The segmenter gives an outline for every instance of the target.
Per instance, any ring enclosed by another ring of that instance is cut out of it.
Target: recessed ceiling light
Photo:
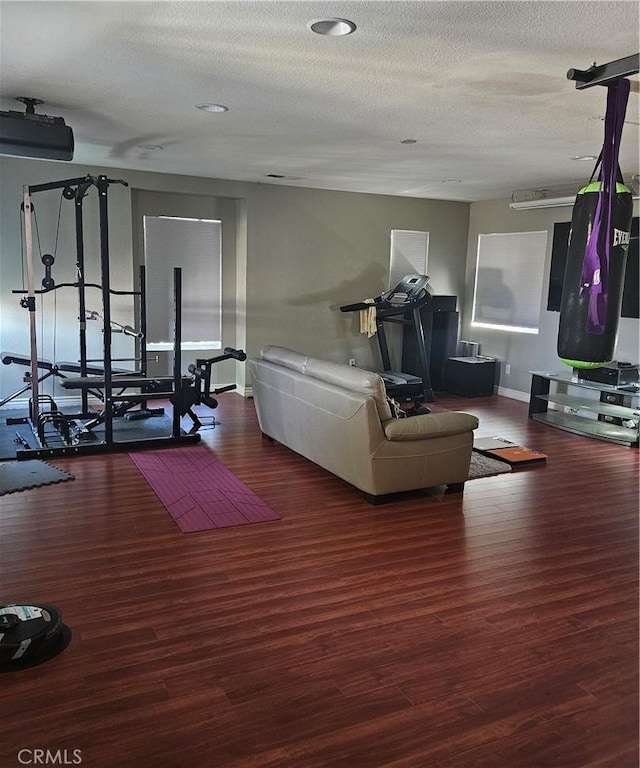
[[[309,22],[308,27],[315,33],[326,36],[345,36],[353,33],[356,29],[356,24],[349,20],[338,18],[327,18],[323,19],[319,19]]]
[[[578,160],[591,161],[597,160],[597,156],[591,155],[583,155],[581,156],[574,156],[570,159],[574,160]]]
[[[216,113],[221,113],[229,111],[229,107],[221,104],[211,103],[202,103],[195,105],[197,109],[204,111]]]
[[[164,146],[160,145],[148,144],[147,145],[143,145],[139,148],[147,150],[152,151],[164,150]]]
[[[413,139],[404,139],[399,141],[402,144],[413,144],[417,143],[417,140]]]
[[[447,184],[454,184],[461,183],[461,180],[459,179],[445,179],[440,181],[442,182],[440,183]]]

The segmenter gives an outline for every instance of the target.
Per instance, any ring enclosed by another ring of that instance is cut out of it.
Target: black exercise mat
[[[0,496],[39,486],[51,484],[74,479],[75,477],[41,460],[26,460],[24,461],[9,461],[0,463]]]
[[[30,424],[6,425],[7,418],[18,418],[26,416],[24,411],[2,411],[0,422],[0,460],[16,459],[17,450],[23,447],[20,442],[16,442],[17,433],[33,448],[37,447],[37,443],[32,430]]]
[[[171,436],[173,427],[172,418],[165,414],[148,417],[150,418],[129,420],[123,417],[120,417],[112,419],[113,436],[115,441],[122,442],[133,440],[167,437]],[[104,440],[105,424],[100,424],[92,430],[99,442]]]
[[[113,430],[113,438],[115,442],[125,442],[148,439],[168,437],[172,435],[172,418],[165,414],[142,419],[128,420],[123,417],[114,418],[112,422]],[[24,447],[20,442],[16,442],[17,433],[27,442],[31,449],[35,449],[40,447],[38,442],[29,423],[7,425],[7,418],[13,418],[25,416],[24,411],[5,411],[0,413],[0,460],[17,459],[17,452]],[[82,443],[90,445],[104,442],[105,438],[103,423],[92,429],[91,437]],[[53,448],[63,444],[61,440],[50,443]],[[83,419],[77,419],[78,423],[82,423]]]

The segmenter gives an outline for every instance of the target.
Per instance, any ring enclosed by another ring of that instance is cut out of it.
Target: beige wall
[[[461,324],[462,338],[477,341],[481,344],[481,354],[498,358],[499,385],[507,394],[528,396],[530,389],[530,370],[570,371],[558,358],[556,352],[559,318],[559,313],[546,311],[554,223],[571,221],[572,207],[535,210],[511,210],[507,200],[472,203],[470,215],[466,275],[466,302]],[[540,317],[540,334],[532,335],[470,327],[471,315],[471,306],[478,234],[490,233],[536,231],[548,230],[548,239]],[[640,355],[640,320],[620,317],[618,340],[616,350],[616,359],[638,363]],[[638,205],[637,200],[634,204],[634,215],[638,215]],[[505,364],[511,365],[510,374],[506,375]]]
[[[214,198],[235,221],[233,254],[226,253],[223,343],[243,348],[253,357],[264,344],[280,344],[342,363],[353,357],[364,368],[380,368],[377,344],[358,333],[357,314],[342,314],[337,307],[379,294],[387,285],[391,229],[425,230],[430,232],[429,270],[436,293],[458,295],[462,304],[465,281],[469,204],[317,190],[121,170],[90,168],[65,163],[0,157],[0,349],[29,353],[28,316],[11,290],[22,286],[20,205],[23,186],[102,173],[127,180],[129,187],[112,186],[109,193],[111,286],[130,291],[134,278],[134,201],[140,189],[156,193]],[[51,359],[78,360],[77,299],[75,289],[63,289],[44,296],[38,322],[40,356]],[[75,245],[73,233],[73,205],[65,200],[54,277],[59,282],[75,280]],[[60,192],[44,192],[34,196],[43,253],[53,251]],[[87,275],[99,282],[99,263],[96,190],[86,200]],[[2,397],[19,388],[24,370],[14,366],[0,366]],[[130,324],[135,320],[130,300],[114,300],[113,319]],[[115,336],[113,356],[130,354],[130,341]],[[91,355],[98,357],[102,346],[98,325],[91,327],[92,340]],[[238,385],[245,386],[245,365],[233,364]],[[34,254],[38,284],[43,274],[37,249]]]
[[[380,366],[377,343],[358,334],[358,313],[340,313],[339,306],[378,295],[387,289],[391,228],[430,231],[429,271],[435,293],[463,295],[468,204],[257,185],[249,205],[248,222],[249,232],[248,323],[255,352],[265,344],[274,342],[341,363],[355,356],[358,365],[369,369]]]

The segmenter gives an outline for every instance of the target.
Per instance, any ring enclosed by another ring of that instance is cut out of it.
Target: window
[[[493,234],[483,234],[478,237],[477,259],[471,323],[472,327],[483,327],[515,332],[535,334],[539,332],[540,309],[547,244],[547,231]]]
[[[427,275],[429,232],[403,230],[391,230],[391,246],[389,280],[389,289],[394,288],[406,274],[414,274]]]
[[[173,271],[175,266],[182,268],[182,300],[181,304],[182,338],[181,349],[221,349],[221,265],[222,243],[221,222],[217,220],[145,215],[143,219],[144,233],[144,255],[146,271],[147,315],[147,350],[164,350],[173,348],[174,325]]]

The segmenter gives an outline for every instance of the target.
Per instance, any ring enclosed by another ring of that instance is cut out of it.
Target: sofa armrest
[[[388,440],[395,441],[412,441],[440,437],[469,432],[477,428],[479,423],[477,417],[463,412],[443,412],[441,413],[422,414],[401,419],[391,419],[383,423],[384,433]]]

